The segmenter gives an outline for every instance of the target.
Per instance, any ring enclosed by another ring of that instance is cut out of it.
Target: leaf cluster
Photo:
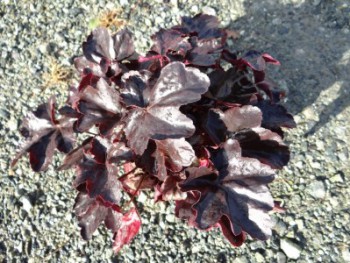
[[[193,17],[183,17],[180,25],[160,30],[152,36],[154,44],[146,55],[142,56],[135,51],[131,33],[127,28],[112,34],[105,28],[99,27],[92,31],[83,44],[83,55],[75,59],[74,64],[81,78],[80,84],[70,89],[66,105],[56,111],[54,98],[41,105],[24,119],[21,131],[26,140],[14,160],[13,165],[24,153],[29,153],[30,163],[34,171],[45,171],[51,162],[56,149],[67,155],[58,170],[75,169],[76,175],[73,185],[78,192],[74,209],[84,239],[90,239],[101,222],[115,234],[113,248],[116,253],[138,233],[141,223],[135,198],[142,190],[153,190],[155,202],[175,200],[176,204],[175,214],[189,224],[203,230],[219,226],[231,245],[238,246],[243,243],[247,234],[257,239],[266,240],[271,234],[272,222],[269,213],[275,206],[267,185],[276,178],[276,169],[280,169],[288,163],[290,156],[288,146],[283,143],[283,127],[291,128],[295,126],[293,118],[279,102],[284,95],[265,75],[267,64],[279,65],[278,61],[269,55],[258,51],[239,52],[231,51],[226,42],[228,32],[221,27],[216,17],[204,14],[199,14]],[[76,133],[83,133],[86,137],[82,144],[74,146]],[[129,196],[129,200],[123,198],[123,193]],[[91,132],[97,128],[98,134]]]

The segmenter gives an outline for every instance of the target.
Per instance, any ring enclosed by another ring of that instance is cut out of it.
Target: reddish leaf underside
[[[133,238],[137,235],[140,229],[141,225],[141,220],[136,210],[136,209],[133,208],[127,213],[122,217],[119,229],[118,230],[115,234],[114,236],[113,251],[117,254],[125,244],[129,244]]]

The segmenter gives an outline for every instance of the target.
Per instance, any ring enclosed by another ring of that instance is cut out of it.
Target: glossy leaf
[[[205,14],[199,14],[193,17],[182,17],[182,21],[181,26],[177,26],[172,28],[186,34],[197,34],[199,39],[211,38],[215,38],[222,37],[223,33],[223,30],[219,28],[220,23],[217,17]]]
[[[265,101],[259,101],[259,102],[255,104],[261,111],[263,115],[262,124],[263,127],[269,129],[276,129],[282,127],[292,128],[296,127],[296,124],[294,120],[292,114],[288,113],[284,106],[277,104],[272,104],[271,102]]]
[[[81,230],[81,234],[83,239],[87,240],[91,239],[92,235],[101,223],[104,222],[107,228],[114,232],[118,230],[121,225],[122,220],[123,216],[120,212],[117,206],[109,207],[104,206],[103,204],[94,198],[90,198],[87,193],[79,193],[76,199],[74,207],[74,212],[78,219]]]
[[[180,54],[180,55],[184,56],[189,49],[191,49],[191,46],[187,39],[183,37],[183,35],[180,31],[169,29],[171,30],[160,29],[157,33],[152,36],[152,40],[156,43],[152,46],[151,50],[157,53],[163,55],[167,55],[169,51],[170,52],[176,52],[176,54]]]
[[[150,92],[149,99],[149,103],[147,108],[136,108],[131,110],[126,121],[125,133],[129,141],[129,145],[137,154],[141,155],[146,148],[149,139],[162,140],[172,138],[174,139],[184,137],[188,137],[192,135],[195,129],[191,120],[179,111],[179,106],[199,100],[202,93],[206,92],[209,85],[209,81],[208,77],[197,69],[191,68],[185,68],[184,63],[173,62],[163,68],[157,82]]]
[[[266,185],[274,179],[275,173],[269,166],[265,165],[254,159],[241,157],[241,150],[238,141],[230,139],[224,144],[224,148],[217,151],[213,158],[213,161],[219,173],[218,177],[214,179],[205,175],[199,176],[195,173],[190,174],[189,178],[182,184],[183,190],[196,190],[203,193],[203,187],[206,188],[199,201],[195,204],[194,209],[197,211],[196,222],[199,228],[206,229],[218,223],[222,216],[227,216],[232,223],[234,235],[238,236],[244,231],[256,238],[263,240],[267,239],[271,234],[272,222],[268,213],[274,206],[272,198]]]
[[[81,90],[77,92],[74,96],[76,101],[73,103],[73,107],[81,114],[77,122],[77,129],[82,132],[88,130],[95,125],[99,125],[100,131],[103,135],[109,134],[112,130],[118,123],[120,119],[122,110],[119,100],[119,92],[112,87],[101,77],[97,82],[95,86],[88,86]]]
[[[28,116],[23,121],[21,129],[21,133],[26,139],[22,145],[20,150],[15,157],[11,164],[13,167],[21,157],[27,152],[29,153],[30,163],[33,170],[38,172],[46,170],[52,161],[55,150],[56,149],[67,154],[73,147],[74,138],[73,135],[73,122],[68,118],[62,118],[56,121],[55,112],[55,102],[54,98],[50,98],[49,102],[39,106],[36,111],[28,113]]]
[[[245,104],[249,102],[253,95],[257,93],[257,90],[253,82],[249,78],[247,72],[238,70],[234,68],[230,68],[230,69],[226,71],[219,69],[212,71],[209,75],[211,84],[209,90],[212,96],[220,100],[227,101],[233,103],[238,103]]]
[[[157,148],[154,154],[156,162],[157,170],[157,176],[159,180],[164,181],[167,176],[167,168],[173,172],[177,172],[181,171],[185,167],[190,166],[194,160],[195,156],[194,150],[190,144],[183,138],[179,139],[172,139],[160,140],[156,141]]]
[[[288,147],[283,143],[281,137],[277,134],[267,129],[261,128],[255,128],[251,130],[247,130],[237,133],[232,137],[238,140],[242,149],[242,157],[248,157],[257,159],[262,163],[266,164],[275,169],[281,169],[289,162],[290,156],[290,152]]]

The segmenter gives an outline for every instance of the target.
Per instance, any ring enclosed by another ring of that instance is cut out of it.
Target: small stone
[[[198,6],[195,5],[191,7],[191,12],[196,13],[198,13],[199,9],[198,10]]]
[[[4,109],[0,109],[0,118],[6,119],[9,118],[10,115],[8,111]]]
[[[322,151],[325,149],[325,146],[323,141],[317,140],[316,143],[317,150]]]
[[[178,7],[178,1],[176,0],[170,0],[170,4],[174,7]]]
[[[129,3],[129,1],[127,0],[120,0],[120,5],[123,6],[127,6]]]
[[[29,213],[33,205],[32,204],[28,196],[22,196],[19,200],[22,204],[23,209],[27,212]]]
[[[300,246],[295,243],[292,241],[288,239],[282,239],[280,245],[280,246],[282,250],[286,255],[288,258],[293,259],[298,259],[300,256],[301,250]]]
[[[198,244],[194,244],[196,245],[192,246],[191,251],[193,253],[197,253],[201,251],[201,246]]]
[[[277,263],[283,263],[287,262],[287,259],[285,254],[281,252],[278,252],[276,257],[277,259]]]
[[[295,222],[298,228],[298,230],[303,230],[304,228],[304,224],[303,220],[299,219],[295,220]]]
[[[203,7],[202,11],[204,14],[213,15],[211,16],[216,16],[216,12],[215,9],[211,8],[213,7],[206,6],[204,7]]]
[[[279,235],[283,235],[286,230],[287,230],[287,226],[286,225],[282,220],[278,220],[278,222],[274,225],[274,229]]]
[[[320,169],[321,168],[321,164],[318,162],[310,162],[310,166],[314,169]]]
[[[338,207],[339,206],[339,202],[338,201],[335,197],[331,197],[330,199],[329,197],[329,201],[331,206],[331,210],[333,210],[333,209]]]
[[[250,245],[250,247],[252,250],[263,249],[265,248],[265,243],[260,241],[254,241],[256,242],[252,242]]]
[[[320,181],[314,181],[316,182],[312,182],[308,187],[308,191],[311,196],[317,199],[321,199],[325,198],[326,194],[326,189],[324,183]]]
[[[306,121],[312,120],[315,121],[319,121],[318,115],[317,114],[314,109],[310,106],[309,106],[305,108],[302,113],[303,113],[304,117],[305,117]]]
[[[345,249],[343,250],[342,251],[342,257],[345,263],[346,262],[350,262],[350,251]]]
[[[145,203],[147,201],[147,197],[144,192],[140,192],[139,196],[138,197],[138,202],[143,203]]]
[[[174,223],[176,220],[175,216],[172,214],[167,214],[165,220],[166,218],[166,221],[170,223]]]
[[[16,120],[11,118],[7,123],[7,127],[12,131],[13,131],[17,130],[18,126],[17,128],[17,122]]]
[[[242,257],[239,257],[233,260],[233,263],[248,263],[249,262],[247,258],[244,256],[240,256]]]
[[[256,253],[255,254],[255,258],[258,263],[266,262],[265,261],[264,256],[260,253],[258,252]]]

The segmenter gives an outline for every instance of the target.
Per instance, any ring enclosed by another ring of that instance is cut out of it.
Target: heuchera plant
[[[161,30],[152,36],[154,43],[145,57],[135,51],[131,34],[126,28],[112,35],[106,28],[96,28],[83,44],[83,56],[75,58],[75,65],[81,77],[80,85],[71,88],[67,104],[57,111],[54,98],[41,105],[24,119],[21,132],[26,139],[12,165],[23,155],[28,152],[32,169],[37,172],[46,170],[51,162],[56,149],[67,155],[58,170],[74,168],[76,175],[73,185],[78,192],[74,207],[83,239],[90,239],[101,222],[114,233],[113,249],[116,253],[139,232],[141,220],[135,199],[142,190],[153,190],[155,202],[175,200],[175,213],[178,218],[186,220],[188,224],[203,230],[219,227],[232,245],[239,246],[244,242],[246,234],[264,241],[271,235],[272,222],[268,213],[274,209],[274,202],[267,185],[275,179],[275,171],[286,165],[290,157],[289,148],[282,142],[283,134],[281,127],[293,128],[295,124],[293,118],[279,102],[284,95],[265,75],[266,64],[280,65],[271,55],[257,51],[237,52],[230,50],[226,42],[228,32],[221,28],[216,17],[204,14],[199,14],[192,18],[183,17],[180,25]],[[74,133],[83,133],[86,137],[81,145],[74,146]]]

